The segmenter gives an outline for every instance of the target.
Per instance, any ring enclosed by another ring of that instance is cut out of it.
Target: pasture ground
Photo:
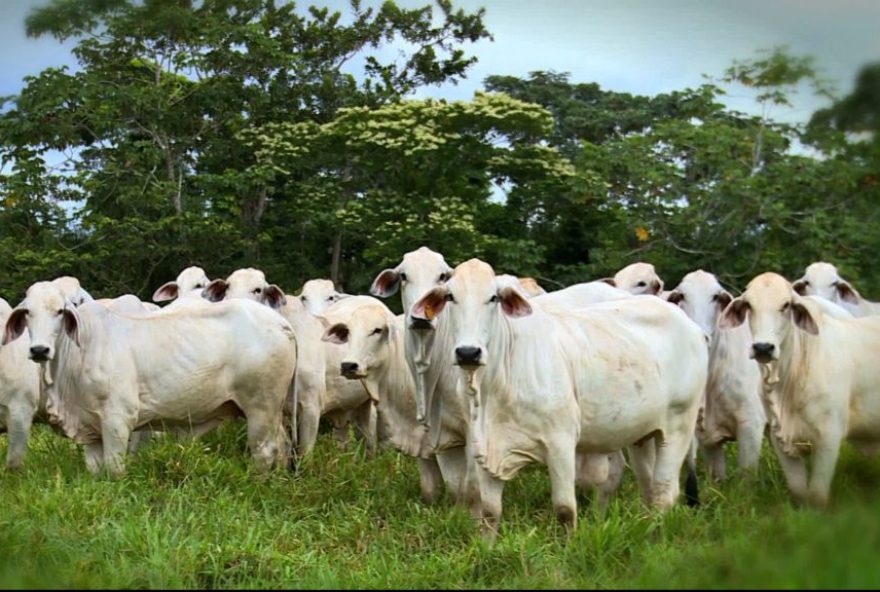
[[[579,526],[569,539],[553,518],[546,469],[537,465],[521,473],[505,489],[503,531],[493,549],[484,545],[466,513],[444,501],[429,507],[420,502],[416,462],[389,449],[368,460],[359,442],[340,450],[331,434],[321,434],[314,456],[301,464],[296,475],[281,471],[263,476],[254,473],[245,450],[244,423],[227,424],[199,441],[180,443],[168,437],[156,437],[129,462],[127,475],[116,481],[87,474],[79,447],[42,426],[35,426],[25,471],[0,474],[0,587],[66,588],[562,588],[679,587],[877,588],[880,584],[880,458],[864,457],[845,445],[834,483],[831,508],[823,512],[797,508],[791,504],[779,466],[765,441],[760,477],[752,483],[734,478],[719,485],[709,483],[701,466],[701,507],[695,511],[680,505],[664,517],[654,515],[641,506],[632,473],[627,470],[620,492],[604,517],[597,516],[588,495],[579,495]],[[728,446],[728,465],[735,468],[735,445]],[[0,438],[0,458],[5,459],[6,437]]]

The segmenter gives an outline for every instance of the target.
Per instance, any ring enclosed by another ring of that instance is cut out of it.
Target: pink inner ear
[[[174,299],[178,297],[179,288],[176,282],[167,282],[156,291],[153,296],[153,301],[160,302]]]
[[[4,328],[4,332],[2,341],[2,345],[5,345],[21,336],[26,327],[26,312],[22,310],[14,310],[8,319]]]
[[[377,276],[370,289],[370,292],[374,295],[383,297],[392,295],[397,290],[399,279],[399,274],[394,270],[386,269]]]
[[[269,306],[276,309],[286,305],[286,298],[282,290],[278,286],[273,284],[264,290],[264,298]]]
[[[446,292],[441,289],[435,289],[430,292],[420,299],[414,306],[412,311],[413,317],[426,319],[430,321],[440,314],[445,306],[446,302],[445,298]]]
[[[848,283],[842,281],[837,284],[837,289],[840,296],[843,300],[852,304],[858,304],[858,297],[854,290]]]
[[[321,338],[325,341],[337,344],[343,344],[347,343],[349,335],[349,330],[347,326],[341,323],[337,323],[326,330],[324,336]]]
[[[203,297],[213,302],[218,302],[224,299],[228,286],[225,280],[214,280],[203,291]]]
[[[507,315],[513,318],[527,316],[532,313],[532,309],[530,305],[515,289],[509,288],[504,288],[500,295],[503,312]]]

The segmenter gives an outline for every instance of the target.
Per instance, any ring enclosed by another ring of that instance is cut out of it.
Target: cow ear
[[[2,341],[2,345],[5,345],[21,336],[26,328],[28,310],[23,308],[16,308],[11,313],[5,325]]]
[[[666,300],[672,304],[677,306],[683,299],[684,301],[684,296],[681,292],[677,290],[673,290],[666,295]]]
[[[412,312],[413,317],[426,320],[431,321],[439,315],[446,305],[448,292],[446,288],[441,286],[430,291],[413,305]]]
[[[224,299],[229,286],[225,280],[221,279],[215,279],[202,291],[202,297],[212,302],[218,302]]]
[[[808,308],[801,303],[793,302],[791,307],[793,319],[796,326],[813,335],[818,335],[818,327]]]
[[[385,269],[374,280],[370,288],[370,293],[375,296],[385,298],[390,297],[398,291],[400,284],[400,275],[398,271],[394,269]]]
[[[503,311],[506,315],[514,318],[523,317],[532,314],[532,307],[522,295],[514,288],[509,286],[500,289],[498,295]]]
[[[79,315],[74,307],[67,305],[63,311],[63,321],[65,333],[75,342],[78,347],[81,346],[79,329],[80,323]]]
[[[273,284],[265,288],[262,293],[263,302],[274,309],[278,309],[287,304],[285,294],[277,285]]]
[[[325,331],[322,337],[322,341],[338,344],[344,344],[348,342],[349,336],[349,328],[343,323],[336,323],[325,330]]]
[[[733,298],[729,292],[723,290],[716,294],[714,298],[718,304],[720,310],[724,310],[731,302]]]
[[[853,304],[859,304],[859,296],[855,289],[847,282],[843,280],[839,280],[836,284],[836,288],[839,296],[843,301]]]
[[[664,284],[662,280],[658,279],[654,281],[652,285],[653,289],[653,294],[658,295],[662,292]]]
[[[613,287],[617,287],[614,278],[603,278],[599,280],[597,280],[603,282],[612,286]]]
[[[750,307],[748,303],[741,298],[738,298],[731,301],[722,313],[719,325],[720,329],[728,329],[738,327],[745,321],[746,315]]]
[[[179,295],[179,287],[176,281],[171,281],[164,284],[153,293],[152,300],[155,302],[161,302],[176,299]]]
[[[803,279],[801,279],[796,281],[792,284],[792,288],[794,292],[801,296],[805,296],[806,292],[807,282]]]

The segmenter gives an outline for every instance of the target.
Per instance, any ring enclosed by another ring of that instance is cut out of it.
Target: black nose
[[[410,327],[415,330],[427,330],[434,329],[430,322],[426,319],[415,317],[413,317],[411,322]]]
[[[456,358],[458,363],[463,365],[474,364],[478,363],[481,356],[481,352],[480,348],[469,346],[463,346],[455,349]]]
[[[349,375],[357,373],[358,369],[358,363],[354,362],[341,362],[341,375]]]
[[[30,348],[30,354],[32,359],[38,361],[46,360],[48,356],[49,351],[49,347],[45,346],[34,346]]]
[[[769,343],[765,343],[754,343],[752,347],[755,358],[760,361],[769,361],[772,357],[772,355],[775,349],[775,345]]]

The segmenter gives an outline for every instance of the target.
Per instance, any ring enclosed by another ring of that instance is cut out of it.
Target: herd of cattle
[[[736,299],[711,274],[700,270],[687,274],[674,290],[666,291],[652,264],[634,263],[612,277],[545,293],[533,279],[495,274],[490,265],[474,258],[452,269],[441,255],[423,246],[375,277],[370,293],[385,299],[400,291],[405,314],[396,315],[376,297],[339,294],[329,280],[309,280],[297,296],[287,295],[256,269],[240,269],[225,279],[209,280],[202,268],[190,267],[154,293],[154,302],[173,301],[161,308],[131,295],[95,300],[70,276],[33,284],[14,310],[0,298],[0,318],[4,326],[0,359],[0,423],[9,434],[7,468],[21,467],[33,419],[45,418],[62,434],[82,444],[88,470],[122,473],[125,459],[154,430],[195,438],[230,418],[246,417],[248,447],[259,469],[267,469],[313,449],[321,417],[330,418],[342,438],[353,423],[371,451],[383,442],[418,460],[422,498],[432,502],[444,491],[471,511],[490,538],[498,530],[503,486],[524,466],[536,461],[548,465],[555,515],[567,526],[577,523],[575,486],[595,487],[601,507],[614,494],[626,465],[633,471],[645,502],[664,511],[678,501],[681,466],[687,464],[686,500],[696,503],[696,450],[702,449],[711,476],[725,477],[724,442],[737,440],[740,470],[757,471],[763,436],[767,433],[796,500],[825,505],[843,438],[867,450],[880,442],[880,304],[868,302],[827,263],[813,263],[794,284],[774,273],[759,274]]]

